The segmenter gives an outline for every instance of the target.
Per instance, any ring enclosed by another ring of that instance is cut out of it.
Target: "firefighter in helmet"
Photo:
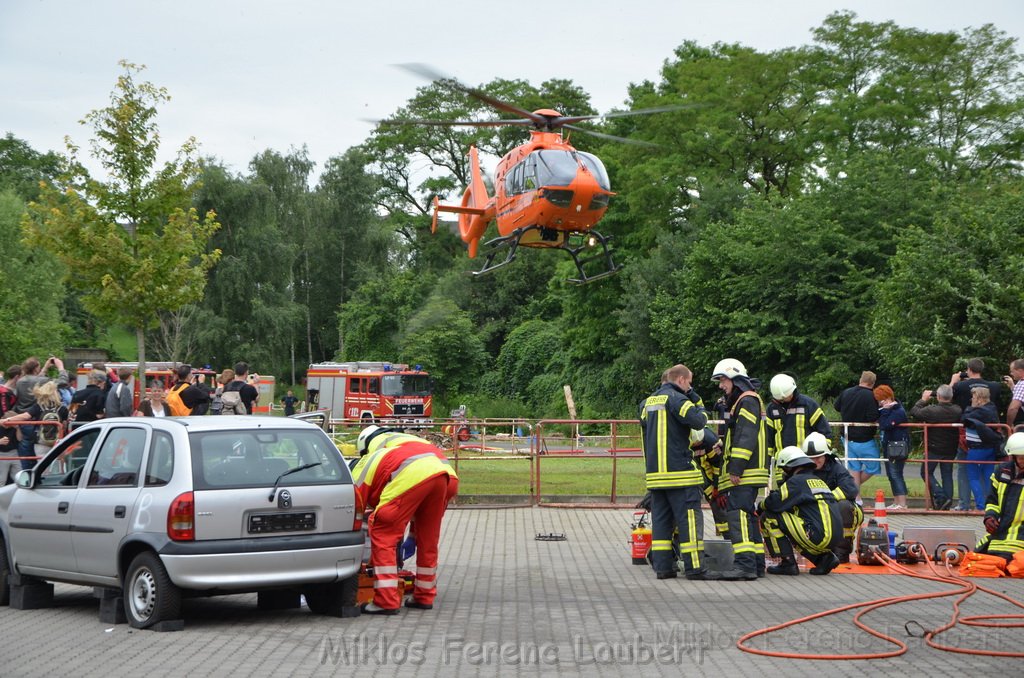
[[[740,361],[733,359],[723,359],[715,366],[712,377],[724,394],[727,420],[723,447],[722,468],[717,484],[718,500],[724,504],[728,526],[727,534],[733,545],[734,567],[721,575],[728,580],[752,580],[764,574],[764,545],[754,513],[754,503],[759,490],[768,483],[768,455],[763,403],[756,391],[758,383],[751,379]]]
[[[369,614],[397,614],[400,606],[397,548],[412,521],[411,535],[416,541],[416,572],[412,598],[405,603],[406,608],[432,609],[436,593],[436,573],[441,522],[449,501],[457,494],[458,478],[440,449],[418,437],[371,425],[364,428],[357,438],[356,448],[361,456],[352,471],[355,485],[357,514],[372,510],[368,520],[368,531],[371,544],[370,564],[374,573],[374,596],[372,602],[363,606],[363,612]]]
[[[809,572],[816,575],[826,575],[840,563],[832,550],[842,538],[842,523],[834,495],[826,483],[814,474],[815,464],[797,447],[791,446],[779,451],[776,462],[783,470],[785,480],[779,489],[771,492],[757,507],[766,531],[771,552],[781,558],[781,564],[767,568],[770,574],[799,575],[799,570],[795,561],[794,546],[815,566]]]
[[[813,474],[823,480],[833,492],[836,498],[843,526],[843,538],[833,550],[841,563],[849,563],[854,544],[854,537],[865,519],[862,507],[858,504],[859,496],[859,489],[846,467],[835,458],[829,439],[820,433],[814,432],[805,437],[801,450],[814,462],[816,469]]]
[[[678,550],[686,578],[693,580],[717,579],[717,575],[706,572],[703,563],[703,516],[701,510],[702,475],[694,462],[690,442],[703,432],[707,419],[700,397],[692,388],[692,372],[684,365],[676,365],[663,372],[660,387],[642,403],[640,414],[641,435],[646,467],[646,485],[651,497],[652,540],[651,561],[658,579],[676,578],[677,574],[673,546],[673,532],[678,529]]]
[[[808,396],[798,391],[796,382],[792,376],[782,373],[774,376],[769,383],[772,399],[766,406],[766,421],[771,439],[771,448],[774,453],[788,446],[801,446],[805,438],[814,431],[827,437],[831,435],[831,427],[818,403]]]
[[[992,476],[991,487],[986,501],[984,523],[987,534],[978,544],[976,552],[1004,557],[1008,561],[1012,560],[1015,553],[1024,551],[1024,478],[1024,432],[1016,432],[1009,436],[1005,444],[1005,451],[1009,459],[1000,465]]]

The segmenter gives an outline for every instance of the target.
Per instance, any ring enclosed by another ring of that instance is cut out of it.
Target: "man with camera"
[[[211,400],[210,392],[205,387],[205,374],[192,375],[192,366],[185,364],[176,368],[177,383],[170,390],[178,394],[182,402],[187,409],[190,416],[197,416],[206,414]]]
[[[965,411],[972,406],[972,392],[974,388],[984,387],[989,389],[990,402],[996,404],[997,410],[1001,401],[1001,385],[997,382],[993,382],[983,379],[982,374],[985,368],[985,362],[980,358],[973,358],[968,360],[965,369],[952,375],[949,385],[953,390],[953,402]],[[957,463],[957,489],[959,503],[952,510],[969,510],[971,506],[971,491],[968,476],[968,463]],[[959,449],[956,458],[957,462],[964,462],[967,458],[967,444],[961,433]]]

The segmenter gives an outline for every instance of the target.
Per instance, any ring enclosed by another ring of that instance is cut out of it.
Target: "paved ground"
[[[949,618],[952,598],[891,608],[867,616],[875,626],[906,639],[911,650],[903,657],[889,660],[830,662],[773,659],[742,653],[733,646],[739,636],[754,629],[841,605],[898,594],[943,590],[949,587],[904,577],[856,575],[772,577],[749,583],[656,581],[649,567],[630,565],[627,543],[630,510],[520,508],[451,510],[446,518],[442,547],[441,593],[434,611],[403,610],[398,617],[323,618],[302,610],[259,612],[253,594],[188,601],[185,631],[174,633],[139,631],[98,622],[98,603],[87,589],[58,585],[54,608],[27,612],[0,607],[0,676],[81,676],[162,675],[272,676],[347,675],[369,669],[373,675],[446,676],[542,675],[641,676],[714,675],[723,676],[803,675],[862,676],[866,674],[1020,675],[1021,660],[983,658],[931,650],[902,630],[909,619],[933,628]],[[885,651],[889,646],[854,629],[848,613],[771,637],[769,648],[842,652]],[[952,644],[1018,651],[1024,646],[1024,629],[994,630],[966,629],[944,635]],[[965,614],[1018,613],[1022,610],[979,592],[965,606]],[[890,517],[894,530],[905,525],[976,525],[978,519],[947,515],[938,517]],[[1024,600],[1024,580],[985,580],[1019,600]],[[565,532],[565,542],[535,542],[536,533]]]

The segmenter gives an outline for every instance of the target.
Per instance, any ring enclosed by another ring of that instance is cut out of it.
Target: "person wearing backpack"
[[[47,381],[35,387],[33,391],[35,401],[26,411],[9,418],[10,421],[37,421],[42,423],[35,426],[36,430],[33,452],[35,457],[43,457],[63,435],[67,424],[69,411],[62,401],[55,381]],[[35,459],[26,459],[21,460],[22,469],[31,469],[35,464]],[[22,454],[19,446],[19,457],[29,457],[33,455]]]
[[[227,415],[244,415],[249,414],[243,401],[243,390],[247,385],[245,381],[237,379],[237,375],[234,370],[226,369],[221,375],[224,385],[220,391],[220,403],[221,409],[220,414]]]
[[[259,391],[252,383],[258,383],[258,374],[249,375],[249,365],[245,362],[240,361],[234,365],[235,379],[225,391],[238,391],[245,410],[244,414],[252,414],[259,397]]]
[[[170,410],[171,416],[186,416],[204,414],[211,399],[209,392],[193,383],[192,376],[192,369],[190,365],[184,364],[175,369],[177,381],[167,392],[165,396],[165,403]]]

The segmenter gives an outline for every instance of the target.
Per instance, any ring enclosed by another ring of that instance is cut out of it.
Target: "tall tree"
[[[224,366],[242,360],[249,362],[259,373],[285,375],[290,369],[289,347],[293,331],[301,325],[304,315],[302,307],[293,303],[290,286],[292,266],[297,250],[279,224],[279,209],[270,185],[251,176],[237,176],[214,162],[205,162],[203,173],[203,185],[196,198],[202,208],[216,206],[223,228],[214,236],[213,244],[224,253],[218,265],[211,273],[206,295],[197,318],[199,354],[206,360]]]
[[[90,112],[83,122],[95,131],[90,152],[107,173],[107,181],[95,180],[79,159],[79,149],[68,138],[60,178],[43,185],[38,202],[33,202],[23,222],[26,238],[55,254],[66,265],[71,283],[84,291],[83,304],[101,319],[135,328],[138,347],[140,377],[145,374],[145,329],[153,327],[160,312],[175,309],[202,298],[207,272],[219,258],[219,250],[207,251],[207,242],[219,226],[212,209],[202,219],[191,205],[199,172],[195,139],[190,138],[181,146],[176,159],[157,166],[160,138],[156,122],[157,106],[170,99],[165,89],[134,79],[144,68],[122,60],[122,72],[111,95],[110,106]]]
[[[41,354],[60,353],[69,329],[61,322],[60,303],[63,272],[61,264],[47,251],[31,247],[22,242],[19,223],[25,211],[25,204],[12,190],[0,190],[0,241],[5,243],[5,274],[0,277],[0,370],[8,365],[21,362],[32,353]]]

